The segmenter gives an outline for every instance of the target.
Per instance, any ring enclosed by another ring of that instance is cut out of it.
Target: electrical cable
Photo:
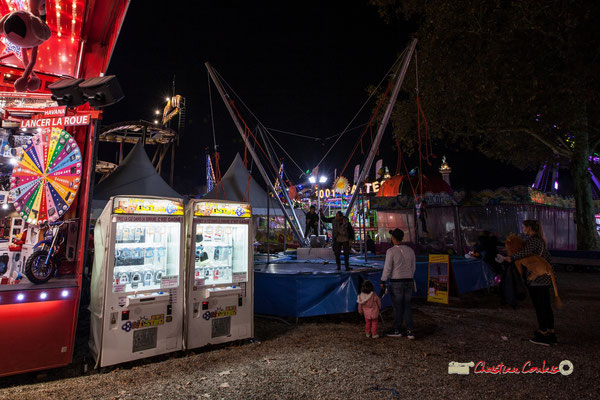
[[[299,166],[296,162],[283,147],[272,135],[267,129],[267,133],[273,140],[282,150],[286,155],[298,169],[301,173],[300,177],[304,174],[305,174],[304,170],[301,168]]]
[[[276,132],[293,136],[309,139],[316,141],[318,141],[325,140],[320,138],[300,134],[287,131],[285,131],[273,128],[267,128],[270,130],[274,132]]]
[[[386,78],[389,76],[391,71],[395,69],[397,64],[403,59],[404,55],[407,51],[405,48],[404,50],[384,76],[380,81],[375,89],[371,93],[367,99],[363,104],[358,111],[347,125],[340,135],[322,158],[317,165],[317,167],[319,166],[343,136],[347,131],[348,127],[352,124],[366,105],[377,91]]]

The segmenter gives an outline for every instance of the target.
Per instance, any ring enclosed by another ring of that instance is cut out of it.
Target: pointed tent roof
[[[170,187],[156,171],[139,140],[137,143],[117,168],[112,172],[110,176],[100,183],[95,187],[93,200],[108,200],[111,196],[122,195],[149,195],[169,197],[181,197],[175,190]]]
[[[249,173],[245,166],[239,153],[238,153],[219,184],[215,186],[212,190],[202,197],[205,199],[215,199],[250,202],[254,212],[252,213],[262,215],[267,213],[267,193],[255,180]],[[277,202],[274,198],[269,198],[270,215],[283,215]]]

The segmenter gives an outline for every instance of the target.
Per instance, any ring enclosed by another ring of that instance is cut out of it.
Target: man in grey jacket
[[[389,232],[392,236],[393,247],[387,250],[386,255],[385,264],[381,279],[381,288],[384,288],[387,280],[390,279],[390,287],[391,297],[394,313],[394,329],[386,335],[392,337],[402,337],[401,331],[403,319],[406,325],[406,336],[410,339],[414,339],[412,314],[411,305],[411,299],[414,288],[414,276],[416,268],[416,259],[414,251],[410,247],[401,244],[404,236],[404,232],[397,228]]]

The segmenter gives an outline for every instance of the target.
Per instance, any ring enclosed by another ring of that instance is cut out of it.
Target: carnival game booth
[[[258,184],[245,167],[241,157],[238,153],[219,183],[210,191],[200,198],[205,199],[212,199],[239,202],[247,202],[252,206],[254,231],[254,238],[259,244],[259,251],[267,251],[267,242],[269,242],[269,251],[281,251],[289,247],[299,247],[291,232],[291,229],[287,229],[287,224],[276,200],[270,197],[264,189]],[[297,210],[296,214],[302,226],[306,225],[303,211]],[[267,220],[270,226],[267,230]]]
[[[37,262],[12,264],[8,275],[0,273],[0,342],[7,351],[0,363],[0,376],[67,365],[72,359],[81,285],[81,273],[85,258],[88,230],[88,205],[92,186],[97,123],[102,113],[94,108],[109,104],[109,99],[102,94],[103,105],[95,101],[98,80],[108,83],[113,77],[98,78],[106,71],[129,2],[124,0],[28,1],[0,1],[0,13],[6,18],[0,42],[0,100],[2,148],[2,190],[11,191],[7,211],[16,212],[22,221],[20,234],[26,232],[28,237],[10,238],[15,254],[19,251],[22,260],[31,259]],[[33,32],[29,23],[39,25],[38,37],[24,45]],[[25,36],[20,36],[11,29],[17,26],[25,27]],[[3,227],[15,233],[16,219]],[[84,94],[89,97],[65,96],[66,91]],[[16,19],[24,15],[31,16],[21,26]],[[28,245],[33,254],[25,255]],[[42,257],[45,250],[51,254]],[[45,244],[36,242],[48,239]]]
[[[552,250],[576,250],[576,229],[574,221],[574,200],[556,195],[546,194],[525,186],[511,187],[472,193],[468,195],[461,201],[458,209],[459,215],[462,244],[465,251],[470,250],[474,244],[480,232],[485,230],[495,233],[502,241],[509,233],[520,233],[523,220],[534,219],[539,221],[543,229],[548,248]]]
[[[456,210],[458,193],[454,192],[448,183],[439,175],[422,176],[423,181],[422,190],[419,182],[419,178],[407,175],[396,175],[385,181],[375,197],[370,200],[370,208],[377,213],[378,241],[378,252],[384,252],[391,246],[389,230],[397,228],[402,229],[405,233],[405,239],[417,252],[426,253],[436,252],[444,253],[451,249],[460,255],[458,224]],[[421,189],[423,194],[417,194]]]
[[[472,250],[483,231],[488,231],[495,235],[502,241],[509,233],[521,233],[522,220],[531,219],[539,220],[543,228],[549,250],[570,250],[576,247],[576,232],[574,224],[574,207],[573,200],[554,195],[549,195],[524,186],[468,193],[454,191],[452,195],[425,193],[424,197],[427,202],[427,233],[425,245],[420,247],[421,252],[452,252],[458,254],[465,254]],[[395,226],[412,233],[411,241],[422,238],[422,225],[417,213],[415,204],[408,195],[396,197],[379,197],[372,200],[371,206],[378,211],[380,234],[385,236],[385,231]]]

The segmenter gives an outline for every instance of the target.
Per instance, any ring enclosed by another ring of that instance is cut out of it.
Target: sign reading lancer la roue
[[[25,120],[21,120],[20,124],[20,128],[34,128],[57,127],[87,125],[90,123],[90,114],[81,114],[83,115],[66,116],[62,116],[50,118],[31,119]]]

